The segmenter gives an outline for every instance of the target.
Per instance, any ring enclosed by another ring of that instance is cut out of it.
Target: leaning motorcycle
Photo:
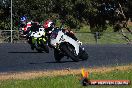
[[[54,28],[54,29],[51,34],[50,43],[52,47],[53,45],[54,49],[54,57],[56,61],[56,62],[60,62],[63,57],[66,56],[69,58],[70,57],[73,61],[78,62],[80,60],[86,60],[88,59],[88,55],[87,53],[81,45],[81,44],[74,40],[74,39],[67,35],[62,31],[64,29],[58,28]]]
[[[49,53],[49,48],[47,44],[46,39],[44,28],[39,28],[39,31],[33,32],[32,31],[30,36],[32,41],[32,47],[33,47],[39,52],[41,52],[46,51],[44,52]]]

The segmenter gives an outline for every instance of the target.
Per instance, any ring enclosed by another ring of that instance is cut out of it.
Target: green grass
[[[83,88],[81,84],[79,79],[81,78],[81,75],[68,75],[66,76],[49,77],[45,77],[32,79],[26,80],[10,80],[0,81],[0,88]],[[132,82],[132,68],[131,70],[123,71],[115,70],[110,72],[104,73],[90,73],[90,79],[114,79],[131,80]],[[110,85],[109,86],[107,85],[90,85],[92,86],[83,87],[86,88],[132,88],[132,85],[119,85],[121,86],[113,85],[114,86]]]
[[[90,34],[89,27],[86,27],[82,28],[79,32],[78,30],[76,34],[75,32],[76,37],[81,41],[84,43],[82,44],[97,44],[95,43],[100,44],[126,44],[127,42],[120,32],[113,32],[113,31],[112,27],[108,27],[108,29],[102,33],[102,34],[99,39],[98,38],[96,43],[96,41],[93,34],[91,32]],[[132,35],[131,34],[126,31],[124,31],[128,33],[125,34],[130,38],[128,39],[132,40]],[[128,27],[131,29],[132,29],[132,27]]]
[[[102,37],[101,35],[99,39],[97,39],[97,42],[96,42],[93,34],[89,33],[76,33],[76,37],[82,42],[84,43],[82,44],[97,44],[95,43],[100,44],[123,44],[127,43],[127,42],[123,36],[121,34],[117,33],[103,33]],[[130,39],[132,40],[132,35],[129,34],[127,35],[129,38]]]

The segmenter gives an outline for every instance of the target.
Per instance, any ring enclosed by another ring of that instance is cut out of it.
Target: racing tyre
[[[40,40],[41,44],[43,48],[46,53],[49,53],[49,48],[47,44],[42,40]]]
[[[65,56],[56,49],[54,49],[54,57],[56,61],[56,62],[60,62],[60,60]]]
[[[88,55],[87,52],[80,47],[79,50],[80,54],[79,52],[79,59],[83,60],[87,60],[88,59]]]
[[[62,51],[66,53],[65,54],[73,60],[73,61],[78,62],[79,60],[78,56],[75,52],[75,49],[70,45],[66,44],[62,44],[61,47]]]
[[[39,47],[37,42],[35,42],[35,45],[34,45],[36,49],[39,53],[42,53],[43,52],[42,48]]]

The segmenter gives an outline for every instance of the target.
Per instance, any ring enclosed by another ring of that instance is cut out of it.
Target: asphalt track
[[[25,71],[50,70],[56,70],[69,68],[73,69],[77,69],[83,67],[91,67],[108,66],[118,65],[131,64],[132,62],[132,45],[84,45],[85,49],[89,55],[89,59],[86,61],[74,62],[70,59],[63,58],[61,63],[56,63],[54,59],[53,52],[53,50],[51,49],[49,54],[45,53],[38,53],[35,51],[33,51],[31,50],[29,45],[27,44],[22,43],[14,44],[6,43],[4,44],[0,44],[0,72],[12,72]]]

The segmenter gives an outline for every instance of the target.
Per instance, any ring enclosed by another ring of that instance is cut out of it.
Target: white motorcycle
[[[56,62],[60,62],[61,59],[65,56],[69,57],[68,58],[70,57],[73,61],[77,62],[81,59],[82,60],[86,60],[88,59],[88,55],[84,49],[84,48],[81,47],[80,43],[79,43],[69,36],[67,35],[62,31],[64,29],[55,28],[54,29],[51,34],[50,43],[54,48],[54,55]]]

